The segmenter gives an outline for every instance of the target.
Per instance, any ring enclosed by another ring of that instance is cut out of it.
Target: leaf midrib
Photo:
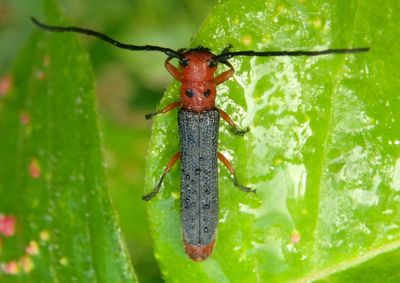
[[[326,268],[312,272],[299,279],[296,279],[290,282],[294,283],[300,283],[311,282],[323,279],[329,277],[329,276],[357,266],[362,264],[382,254],[390,252],[400,248],[400,240],[398,240],[374,249],[369,250],[361,255],[345,260]]]

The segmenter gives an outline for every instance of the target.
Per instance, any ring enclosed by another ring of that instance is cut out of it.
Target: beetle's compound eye
[[[208,90],[204,91],[204,93],[203,93],[205,97],[207,97],[211,94],[211,90],[210,89],[206,89]]]
[[[180,65],[186,68],[187,66],[188,68],[189,63],[189,59],[187,58],[183,59],[180,60]]]
[[[188,97],[191,98],[195,95],[194,91],[191,89],[186,89],[186,91],[185,92]]]
[[[214,59],[210,59],[209,61],[208,59],[208,67],[213,68],[217,66],[218,65],[218,61]]]

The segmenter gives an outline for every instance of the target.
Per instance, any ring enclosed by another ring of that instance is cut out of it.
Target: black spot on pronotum
[[[186,89],[186,91],[185,92],[188,97],[191,98],[195,95],[194,91],[191,89]]]
[[[208,90],[204,91],[204,93],[203,93],[205,97],[207,97],[211,94],[211,90],[210,89],[206,89]]]

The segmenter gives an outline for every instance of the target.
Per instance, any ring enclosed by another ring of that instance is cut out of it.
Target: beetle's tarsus
[[[249,128],[241,129],[234,127],[232,129],[231,127],[231,132],[236,135],[241,136],[242,136],[249,131]]]
[[[240,189],[241,190],[245,192],[257,193],[256,192],[256,190],[249,187],[247,187],[239,183],[239,181],[238,181],[236,176],[234,176],[234,185]]]
[[[152,199],[153,197],[157,195],[160,190],[160,187],[157,185],[152,192],[148,194],[143,196],[142,199],[143,200],[148,201]]]
[[[143,200],[148,201],[150,200],[159,193],[164,176],[163,174],[162,177],[161,176],[160,180],[156,186],[151,193],[148,194],[143,196],[142,199]]]
[[[156,115],[153,111],[152,113],[149,113],[145,115],[145,119],[148,120],[152,119],[153,116]]]
[[[148,201],[152,199],[157,193],[154,193],[154,191],[149,194],[143,196],[142,199],[143,200]]]

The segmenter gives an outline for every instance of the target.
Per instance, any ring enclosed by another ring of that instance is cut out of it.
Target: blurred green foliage
[[[13,65],[12,72],[1,79],[0,130],[2,137],[0,141],[0,212],[2,219],[0,224],[1,244],[0,282],[24,281],[28,282],[65,281],[88,282],[96,280],[102,282],[137,282],[112,206],[111,208],[104,175],[100,141],[92,71],[88,58],[83,52],[76,36],[59,37],[36,30],[29,39]],[[56,0],[45,0],[45,19],[63,24]],[[4,222],[4,215],[15,220],[14,228]],[[4,88],[4,78],[11,82],[9,87]],[[4,236],[5,224],[10,232]]]

